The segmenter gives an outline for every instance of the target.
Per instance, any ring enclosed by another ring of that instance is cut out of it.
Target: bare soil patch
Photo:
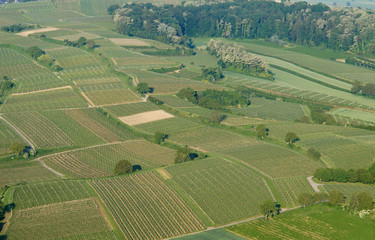
[[[15,34],[21,36],[26,37],[31,34],[40,33],[54,31],[59,30],[59,28],[52,27],[48,27],[46,28],[31,30],[22,32]]]
[[[110,38],[110,39],[114,44],[122,46],[151,46],[148,43],[138,39],[134,39],[120,38]]]
[[[155,110],[157,111],[153,111],[145,112],[141,113],[123,117],[119,117],[120,120],[126,124],[131,126],[136,125],[142,124],[165,119],[171,118],[175,117],[173,115],[166,112],[162,110]]]

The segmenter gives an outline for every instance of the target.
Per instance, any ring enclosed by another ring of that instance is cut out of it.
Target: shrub
[[[133,168],[132,164],[127,160],[120,160],[116,165],[114,169],[114,174],[117,175],[121,175],[127,173],[131,173]]]

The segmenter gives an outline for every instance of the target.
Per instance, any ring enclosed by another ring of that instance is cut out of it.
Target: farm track
[[[322,186],[323,186],[323,184],[319,184],[315,182],[312,180],[313,176],[309,176],[308,178],[307,176],[307,179],[310,184],[314,190],[314,191],[318,193],[319,191],[320,193],[320,189],[317,187]]]
[[[14,96],[25,95],[38,93],[52,91],[63,89],[72,89],[72,87],[70,86],[62,86],[64,87],[59,87],[47,89],[34,91],[29,92],[15,93],[11,94],[11,96]]]
[[[14,126],[8,121],[1,116],[0,115],[0,119],[7,123],[10,127],[16,131],[19,135],[20,136],[30,145],[31,149],[35,149],[35,147],[33,143],[24,136],[22,132],[21,132]]]
[[[45,168],[51,172],[59,176],[64,178],[66,176],[54,170],[46,165],[42,160],[38,159],[37,161]]]

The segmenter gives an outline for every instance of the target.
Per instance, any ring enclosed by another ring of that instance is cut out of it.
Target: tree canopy
[[[296,133],[290,132],[288,132],[285,137],[285,141],[289,144],[291,144],[299,140],[299,138]]]
[[[265,217],[271,216],[272,217],[277,214],[279,213],[280,209],[280,205],[272,200],[270,199],[264,201],[259,205],[259,209],[262,214],[266,216]]]
[[[136,88],[137,92],[142,93],[148,93],[150,92],[150,88],[147,83],[143,82],[139,82],[141,83],[138,83]]]
[[[115,166],[114,170],[114,174],[117,175],[121,175],[127,173],[131,173],[133,169],[133,167],[131,163],[127,160],[120,160]]]
[[[345,199],[344,195],[341,191],[335,190],[333,190],[328,193],[328,197],[327,198],[330,204],[333,205],[337,205],[343,203],[344,203]]]
[[[349,207],[354,210],[365,210],[372,209],[373,207],[373,199],[369,193],[365,192],[359,192],[353,194],[349,202]]]
[[[264,139],[267,135],[268,136],[269,129],[263,124],[259,124],[256,128],[256,137],[260,139]]]
[[[41,56],[45,54],[45,52],[38,47],[37,46],[33,46],[29,48],[26,51],[32,58],[37,59]]]
[[[20,155],[25,151],[25,145],[19,142],[15,142],[10,145],[10,150],[13,154],[14,153],[19,156]]]

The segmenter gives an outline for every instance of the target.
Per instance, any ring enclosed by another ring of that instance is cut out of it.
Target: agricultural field
[[[341,116],[347,118],[354,120],[359,120],[361,121],[374,123],[375,121],[375,115],[373,114],[375,113],[356,110],[341,108],[339,109],[337,109],[331,112],[329,112],[333,115],[341,117]]]
[[[64,180],[54,181],[39,183],[35,183],[23,185],[15,186],[14,191],[13,199],[16,209],[25,209],[48,204],[57,203],[81,199],[89,198],[91,195],[87,189],[83,182],[78,181]]]
[[[102,145],[59,153],[40,158],[40,160],[50,167],[60,172],[69,176],[81,178],[96,177],[108,176],[113,175],[113,171],[117,162],[121,160],[126,159],[130,161],[132,165],[141,170],[146,170],[157,167],[174,163],[175,151],[171,149],[162,147],[152,143],[144,141],[127,141],[129,142]]]
[[[186,202],[154,172],[150,172],[142,174],[135,174],[125,177],[121,177],[92,181],[90,183],[108,208],[122,232],[127,239],[158,239],[180,235],[191,232],[202,230],[204,225],[194,212],[190,209]],[[125,186],[133,186],[130,188]]]
[[[190,235],[178,238],[176,239],[181,240],[210,240],[214,239],[219,240],[244,240],[245,238],[239,236],[228,231],[221,229],[216,229],[214,230],[206,231],[201,233]]]
[[[281,197],[281,201],[280,202],[282,207],[285,208],[289,208],[299,206],[298,197],[303,193],[314,193],[314,191],[307,179],[306,177],[295,177],[291,178],[283,178],[273,179],[272,181],[277,191]]]
[[[174,108],[180,108],[191,107],[195,107],[197,106],[188,101],[182,99],[174,95],[153,95],[155,98],[163,102],[167,105]]]
[[[323,239],[373,239],[375,236],[375,232],[373,226],[373,221],[362,219],[355,215],[351,215],[339,208],[330,207],[323,205],[318,205],[284,213],[269,220],[260,219],[253,221],[229,227],[228,230],[235,233],[250,239],[316,239],[314,240]]]
[[[353,194],[359,192],[367,192],[371,194],[374,199],[375,197],[375,187],[372,185],[367,185],[359,183],[354,183],[356,184],[350,183],[326,183],[323,185],[323,189],[327,192],[329,192],[333,190],[338,190],[342,192],[348,200],[352,195]]]
[[[112,114],[117,117],[126,116],[127,116],[144,112],[156,110],[159,108],[157,106],[149,102],[140,102],[138,103],[124,104],[108,106],[104,107],[104,109]]]
[[[39,182],[45,181],[54,180],[59,178],[59,176],[53,173],[42,166],[39,162],[34,162],[17,161],[13,162],[4,163],[0,164],[0,188],[6,185],[14,185],[22,183],[26,183]]]
[[[248,218],[259,215],[258,204],[263,199],[272,198],[264,179],[256,173],[242,165],[236,164],[221,158],[212,158],[210,159],[193,161],[182,165],[182,164],[169,167],[166,169],[171,176],[170,180],[182,188],[185,193],[197,204],[210,221],[212,225],[220,225]]]
[[[53,239],[57,238],[64,239],[116,239],[107,223],[101,214],[97,204],[94,199],[81,199],[83,200],[78,200],[52,204],[14,211],[11,224],[7,230],[7,239],[33,239],[37,240],[42,239]]]
[[[235,113],[242,114],[247,117],[267,119],[273,120],[288,121],[293,121],[298,120],[305,115],[301,105],[296,103],[291,103],[280,101],[276,101],[259,98],[250,98],[251,105],[247,107],[241,108],[234,107],[230,109]]]
[[[220,151],[225,154],[232,156],[240,160],[246,164],[254,167],[266,175],[273,178],[280,178],[286,176],[311,176],[317,168],[324,166],[317,161],[308,158],[301,154],[297,154],[296,152],[286,148],[269,144],[265,144],[260,142],[260,143],[247,146],[238,147],[234,146],[231,148]]]
[[[12,143],[17,142],[24,142],[24,141],[7,123],[0,118],[0,156],[3,155],[10,154],[10,152],[9,148]]]
[[[169,134],[170,137],[174,136],[181,132],[188,131],[190,131],[198,128],[202,126],[197,123],[180,117],[174,117],[176,118],[171,118],[163,120],[137,125],[135,126],[136,128],[148,133],[154,134],[156,131],[160,131],[164,133]]]
[[[155,111],[150,111],[136,114],[128,116],[123,117],[119,117],[120,120],[126,124],[130,126],[138,125],[166,119],[173,118],[175,116],[162,110],[153,110]]]

